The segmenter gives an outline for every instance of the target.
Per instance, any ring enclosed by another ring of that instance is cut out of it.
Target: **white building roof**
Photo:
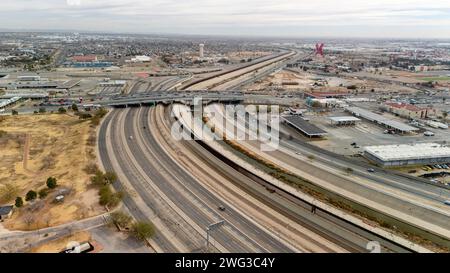
[[[356,122],[361,120],[357,118],[352,116],[341,116],[339,117],[330,117],[329,119],[335,122]]]
[[[4,100],[1,100],[0,98],[0,108],[6,107],[7,106],[20,100],[22,98],[20,97],[12,97],[12,98]]]
[[[378,158],[383,161],[413,160],[416,159],[426,159],[450,157],[450,147],[444,146],[440,144],[434,143],[418,143],[414,144],[403,144],[393,145],[371,146],[364,147],[364,151]]]
[[[380,124],[396,129],[400,131],[407,132],[416,131],[420,129],[413,127],[401,122],[389,119],[383,116],[364,109],[357,107],[349,107],[345,109],[358,117],[361,117],[370,121],[374,121]]]

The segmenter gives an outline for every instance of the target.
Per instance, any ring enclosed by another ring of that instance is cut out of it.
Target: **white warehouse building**
[[[368,146],[364,148],[364,157],[377,164],[383,166],[394,166],[417,165],[421,165],[445,163],[450,163],[450,147],[435,143],[417,143],[415,144],[382,145],[380,146]]]

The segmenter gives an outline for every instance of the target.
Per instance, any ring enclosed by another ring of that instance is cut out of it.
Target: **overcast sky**
[[[0,9],[0,29],[66,30],[147,33],[206,34],[309,37],[314,36],[351,37],[450,38],[450,0],[417,1],[412,0],[244,0],[1,0]]]

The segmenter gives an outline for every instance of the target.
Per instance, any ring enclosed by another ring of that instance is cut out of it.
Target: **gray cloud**
[[[182,0],[23,0],[7,1],[1,7],[0,14],[2,21],[1,28],[44,29],[62,29],[153,33],[157,32],[207,34],[231,34],[280,35],[299,36],[303,35],[332,36],[380,36],[383,29],[391,30],[384,34],[392,37],[409,35],[421,37],[435,35],[444,38],[450,38],[450,1],[436,1],[398,0],[394,1],[384,0],[371,1],[347,0],[316,0],[312,1],[296,0]]]

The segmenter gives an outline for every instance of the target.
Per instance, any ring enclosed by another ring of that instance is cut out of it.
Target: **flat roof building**
[[[305,135],[311,138],[314,137],[322,137],[328,134],[327,133],[327,132],[312,124],[299,116],[289,116],[285,117],[282,117],[286,122],[292,126],[297,129]]]
[[[420,130],[419,129],[415,127],[410,126],[404,123],[398,121],[392,120],[383,116],[364,109],[357,107],[347,107],[346,110],[357,117],[360,117],[365,119],[376,123],[391,129],[393,129],[399,132],[404,133],[408,133],[416,131]]]
[[[330,120],[332,125],[341,126],[350,125],[354,125],[358,122],[361,121],[360,119],[352,116],[341,116],[339,117],[329,117]]]
[[[364,148],[364,157],[382,166],[394,166],[417,165],[421,165],[445,163],[450,163],[450,147],[435,143],[417,143],[413,144],[384,145],[378,146],[369,146]]]
[[[72,59],[75,62],[94,62],[98,61],[98,60],[96,55],[76,55],[78,56],[73,56]]]
[[[21,99],[21,97],[13,97],[9,99],[0,99],[0,109],[3,108],[4,108],[10,105],[15,103]]]

